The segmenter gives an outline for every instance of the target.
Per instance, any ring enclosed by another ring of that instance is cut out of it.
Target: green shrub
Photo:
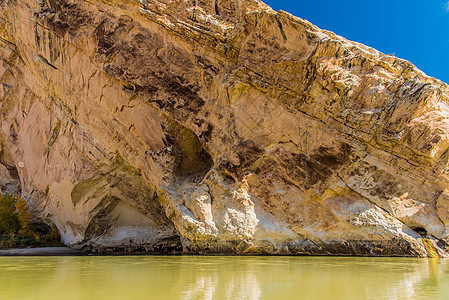
[[[28,210],[25,200],[19,196],[17,199],[10,195],[0,196],[0,248],[4,249],[11,248],[38,247],[65,246],[61,242],[59,232],[54,224],[52,225],[50,233],[45,234],[37,233],[31,224],[31,214]]]
[[[0,234],[5,233],[12,233],[16,232],[19,228],[19,221],[15,212],[15,198],[11,195],[7,195],[5,196],[0,196]]]

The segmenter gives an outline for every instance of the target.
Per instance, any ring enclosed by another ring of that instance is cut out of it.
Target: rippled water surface
[[[441,259],[387,258],[308,257],[275,257],[171,256],[114,256],[112,257],[0,257],[0,299],[197,299],[449,299],[449,261]]]

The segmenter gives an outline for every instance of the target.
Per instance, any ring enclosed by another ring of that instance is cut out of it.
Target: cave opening
[[[163,126],[165,133],[164,143],[167,149],[171,149],[170,151],[175,159],[173,169],[173,174],[176,179],[187,179],[196,182],[200,182],[213,166],[214,164],[213,158],[197,134],[190,129],[174,122],[168,122],[167,127]]]

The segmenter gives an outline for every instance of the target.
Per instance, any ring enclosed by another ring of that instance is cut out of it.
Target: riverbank
[[[0,256],[73,256],[86,255],[82,251],[66,247],[43,247],[41,248],[26,248],[16,249],[0,250]]]

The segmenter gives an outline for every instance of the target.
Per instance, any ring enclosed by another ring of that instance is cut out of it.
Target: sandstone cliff
[[[282,11],[276,12],[258,0],[94,0],[0,0],[0,183],[3,192],[21,191],[38,219],[57,224],[66,245],[92,251],[135,251],[162,252],[179,251],[201,253],[336,254],[426,256],[435,251],[446,257],[449,232],[449,182],[448,173],[449,125],[448,86],[424,74],[408,62],[345,39]]]

